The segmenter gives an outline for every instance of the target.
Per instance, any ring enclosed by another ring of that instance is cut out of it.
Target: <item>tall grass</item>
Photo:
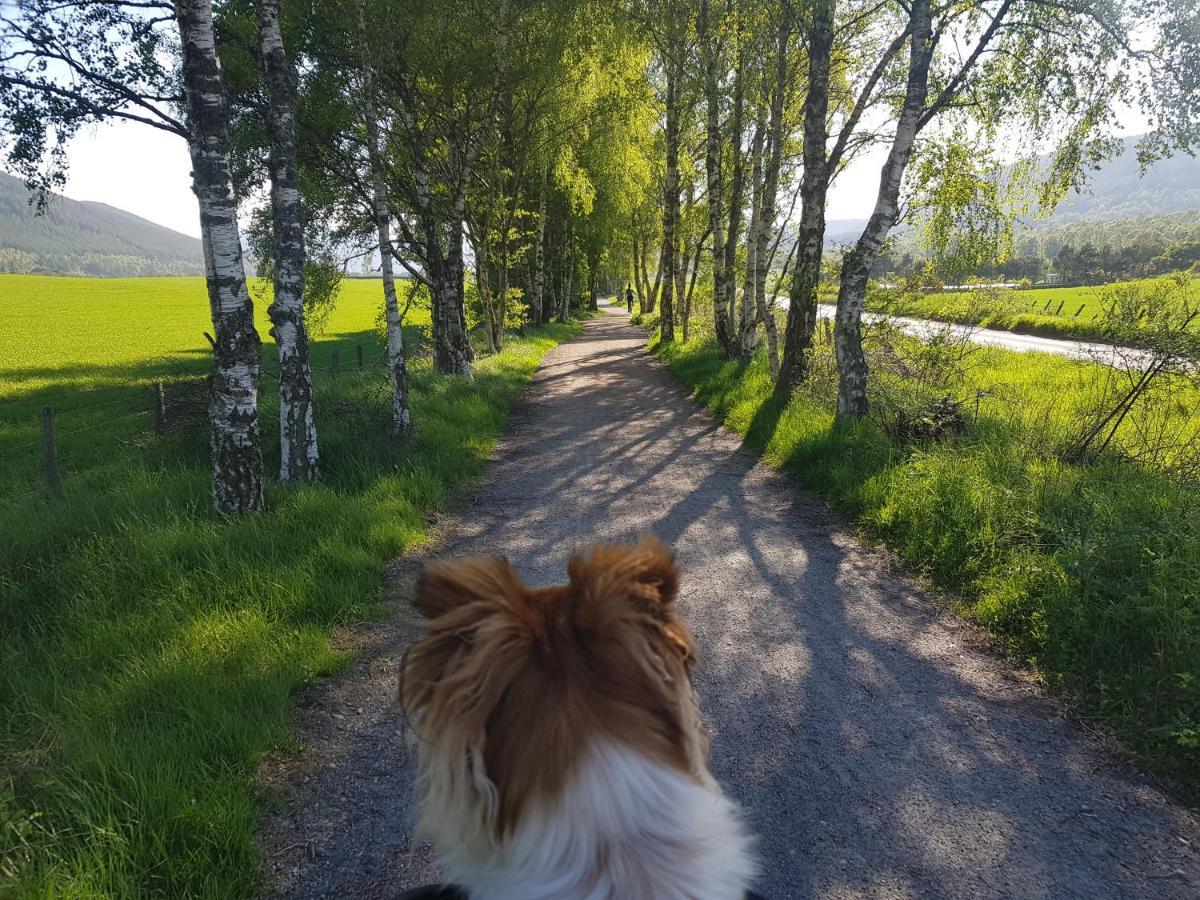
[[[972,415],[965,436],[951,441],[905,446],[894,443],[875,420],[836,428],[827,392],[802,390],[781,402],[774,397],[764,354],[745,365],[723,359],[709,337],[655,349],[694,394],[775,466],[826,495],[914,569],[957,598],[960,610],[990,628],[1011,652],[1034,664],[1050,685],[1073,694],[1085,713],[1111,726],[1142,759],[1200,797],[1200,489],[1113,457],[1085,467],[1064,462],[1056,450],[1091,395],[1099,371],[1092,365],[1041,355],[981,349],[958,389]],[[1179,415],[1194,418],[1200,394],[1192,389],[1176,396]]]
[[[65,499],[11,496],[0,517],[0,895],[30,897],[230,897],[252,895],[260,883],[253,837],[259,807],[252,780],[256,759],[290,742],[290,695],[299,685],[344,663],[328,642],[332,628],[374,614],[381,606],[381,562],[423,540],[430,511],[446,508],[483,469],[515,399],[547,349],[576,332],[576,325],[553,326],[510,341],[502,353],[479,361],[474,382],[433,376],[426,361],[414,364],[411,401],[417,436],[405,445],[386,436],[390,400],[381,368],[317,376],[316,403],[324,480],[313,486],[268,489],[268,512],[226,522],[212,515],[203,408],[182,415],[166,435],[153,435],[145,419],[122,419],[87,431],[92,447],[77,446],[65,474]],[[85,386],[117,390],[122,366],[133,385],[155,364],[148,352],[140,362],[83,363],[4,402],[11,422],[39,404],[39,392]],[[278,459],[272,427],[278,403],[264,378],[263,417],[267,459]],[[329,337],[346,345],[379,340],[370,330]]]

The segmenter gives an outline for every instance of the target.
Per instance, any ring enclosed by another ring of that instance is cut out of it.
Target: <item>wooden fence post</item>
[[[162,434],[165,430],[166,423],[165,402],[165,391],[163,381],[156,381],[152,389],[151,396],[151,410],[152,414],[154,431],[158,434]]]
[[[1074,315],[1074,318],[1078,318],[1081,314],[1085,308],[1086,304],[1082,304]]]
[[[340,354],[338,350],[333,350],[331,356],[331,372],[336,375],[339,371],[340,365]]]
[[[1065,305],[1065,300],[1060,302],[1060,303],[1054,315],[1056,316],[1060,316]]]
[[[362,344],[357,344],[356,348],[357,368],[362,369],[364,364],[363,349]]]
[[[51,495],[55,497],[62,497],[62,487],[55,446],[55,411],[53,406],[43,406],[41,412],[45,473],[47,482]]]

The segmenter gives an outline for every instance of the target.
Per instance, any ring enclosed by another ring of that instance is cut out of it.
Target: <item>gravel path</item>
[[[757,888],[768,898],[844,897],[1189,898],[1200,896],[1200,826],[1136,772],[1102,750],[1024,675],[996,660],[977,631],[942,610],[876,550],[865,548],[822,505],[741,450],[739,439],[718,425],[644,349],[644,333],[612,309],[546,357],[472,506],[447,527],[438,554],[504,554],[530,583],[558,583],[573,545],[625,540],[650,529],[676,547],[683,577],[681,604],[701,647],[700,695],[713,731],[713,773],[743,807],[759,839],[764,872]],[[406,827],[413,775],[393,699],[398,661],[413,626],[404,615],[341,638],[361,659],[352,670],[313,689],[302,704],[303,749],[263,772],[279,801],[263,832],[265,864],[275,895],[290,898],[390,897],[438,876],[427,847],[411,842]],[[402,604],[421,561],[406,557],[391,569],[391,594]]]

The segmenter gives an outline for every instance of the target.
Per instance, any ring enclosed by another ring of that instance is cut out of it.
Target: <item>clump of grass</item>
[[[344,664],[328,643],[331,629],[379,610],[382,562],[424,539],[429,511],[446,508],[481,473],[510,408],[547,349],[576,332],[574,324],[530,330],[524,338],[510,338],[503,353],[479,361],[474,382],[434,376],[424,361],[413,366],[411,401],[417,432],[410,444],[388,438],[389,400],[381,368],[317,376],[316,399],[324,481],[296,488],[271,487],[264,514],[224,522],[211,514],[204,416],[156,438],[142,419],[120,420],[88,432],[96,450],[78,447],[62,500],[11,499],[0,513],[0,773],[0,894],[50,897],[230,897],[251,894],[259,884],[258,859],[252,840],[259,811],[252,783],[255,760],[290,741],[290,695],[299,685]],[[264,378],[263,422],[275,421],[277,403]],[[116,388],[121,362],[105,367],[99,387]],[[34,389],[15,405],[14,418],[40,401]],[[272,427],[263,426],[267,458],[278,458]],[[349,345],[374,338],[364,332],[339,337]],[[75,386],[100,376],[83,364]],[[72,384],[68,370],[45,390]]]
[[[1200,794],[1200,488],[1110,455],[1088,466],[1064,461],[1062,447],[1100,372],[1095,365],[1047,356],[981,348],[973,359],[968,378],[957,386],[972,408],[965,435],[951,440],[899,446],[874,420],[835,428],[828,391],[799,391],[783,402],[775,397],[764,354],[745,365],[723,359],[709,336],[655,349],[693,393],[770,462],[828,497],[896,551],[907,564],[956,597],[963,612],[990,628],[1014,654],[1034,663],[1050,684],[1073,693],[1084,711],[1108,724],[1148,763]],[[1176,396],[1180,416],[1194,416],[1200,393],[1192,388]]]

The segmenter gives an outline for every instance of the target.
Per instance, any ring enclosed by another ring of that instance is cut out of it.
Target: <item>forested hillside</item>
[[[22,180],[0,172],[0,272],[18,273],[41,272],[45,273],[105,276],[203,274],[201,241],[103,203],[75,201],[55,194],[45,213],[38,216],[28,202],[29,194]]]
[[[1088,174],[1081,190],[1069,193],[1048,217],[1027,217],[1015,225],[1012,245],[1002,259],[993,259],[963,270],[955,259],[938,265],[941,276],[954,279],[967,275],[1037,280],[1053,272],[1072,282],[1101,283],[1115,279],[1151,276],[1188,268],[1200,261],[1200,161],[1181,153],[1156,162],[1142,172],[1136,157],[1136,137],[1124,138],[1124,152]],[[898,230],[891,252],[881,260],[876,273],[908,273],[923,267],[931,255],[922,226]],[[838,240],[831,221],[827,239],[836,244]]]
[[[1143,173],[1138,162],[1136,148],[1137,137],[1126,137],[1121,154],[1088,175],[1083,190],[1064,199],[1054,211],[1052,223],[1059,225],[1086,220],[1113,220],[1200,210],[1200,161],[1183,153],[1156,162]]]

